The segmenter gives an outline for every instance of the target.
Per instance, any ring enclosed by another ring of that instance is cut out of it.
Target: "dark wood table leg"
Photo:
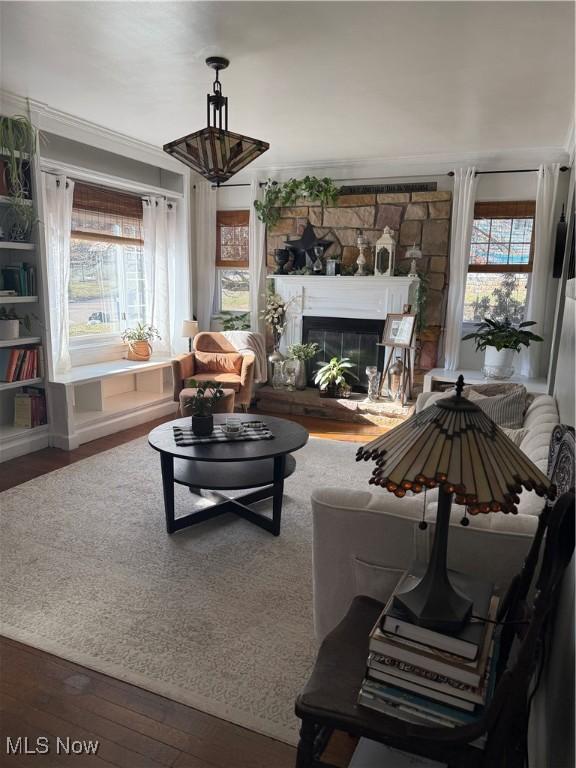
[[[284,487],[284,476],[286,460],[286,455],[283,455],[274,457],[273,482],[273,502],[272,533],[276,536],[280,535],[281,521],[281,517]]]
[[[169,534],[173,533],[176,529],[174,524],[175,520],[174,487],[174,457],[170,454],[160,452],[165,513],[166,521],[166,529]]]
[[[316,728],[313,722],[307,718],[303,718],[300,729],[300,736],[297,751],[296,768],[313,768],[315,759],[315,744]]]

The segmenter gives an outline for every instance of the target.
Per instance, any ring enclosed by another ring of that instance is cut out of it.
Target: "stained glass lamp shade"
[[[164,145],[163,149],[210,181],[218,186],[229,179],[267,150],[270,145],[266,142],[228,131],[228,99],[222,95],[218,72],[229,65],[229,61],[221,57],[211,57],[206,60],[207,65],[216,71],[216,79],[213,85],[213,93],[207,95],[207,127]]]
[[[401,425],[358,450],[357,460],[373,460],[376,464],[370,482],[402,497],[408,492],[419,493],[428,488],[439,488],[438,507],[433,547],[426,574],[412,590],[395,597],[416,624],[440,631],[457,631],[469,617],[472,605],[470,600],[451,585],[448,576],[446,562],[451,501],[466,506],[470,514],[497,512],[516,513],[522,488],[533,490],[539,495],[554,498],[555,490],[549,480],[476,404],[461,396],[464,382],[460,375],[455,395],[438,401],[432,406],[411,417]]]

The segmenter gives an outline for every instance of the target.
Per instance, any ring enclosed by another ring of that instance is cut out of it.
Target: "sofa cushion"
[[[238,353],[224,353],[224,354],[209,352],[203,352],[195,351],[195,366],[197,373],[201,374],[214,372],[221,373],[230,373],[240,375],[242,367],[242,356]]]
[[[523,427],[524,415],[526,408],[526,389],[521,385],[518,386],[506,393],[499,395],[489,396],[479,393],[472,387],[468,393],[468,399],[473,402],[488,416],[499,426],[511,429],[517,429]]]
[[[516,446],[520,446],[522,442],[526,436],[529,432],[529,430],[525,428],[514,429],[510,429],[505,427],[501,427],[501,429],[506,435]]]

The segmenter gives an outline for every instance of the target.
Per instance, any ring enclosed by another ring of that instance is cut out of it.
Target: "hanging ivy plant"
[[[263,201],[254,201],[254,206],[259,219],[268,226],[273,226],[280,217],[280,208],[294,206],[302,198],[306,198],[312,202],[319,202],[324,205],[334,205],[338,196],[339,190],[330,178],[326,177],[321,179],[311,176],[307,176],[301,180],[292,178],[282,183],[270,180],[266,182]]]

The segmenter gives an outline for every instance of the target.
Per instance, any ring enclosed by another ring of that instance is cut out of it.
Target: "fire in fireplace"
[[[320,365],[334,357],[348,357],[355,365],[354,371],[359,380],[352,383],[354,392],[367,392],[368,381],[365,371],[366,367],[378,365],[381,370],[381,347],[376,346],[383,336],[384,320],[304,316],[303,320],[302,337],[303,343],[317,343],[320,349],[316,356],[308,362],[308,384],[312,387],[315,373]]]

